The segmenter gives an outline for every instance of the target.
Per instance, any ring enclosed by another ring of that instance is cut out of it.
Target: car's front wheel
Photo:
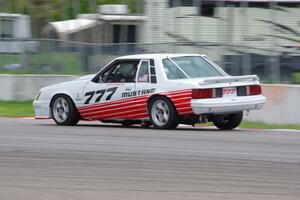
[[[239,126],[243,118],[243,112],[239,112],[237,113],[222,115],[217,115],[213,116],[212,121],[214,125],[218,128],[222,130],[230,130],[235,128]]]
[[[67,125],[72,126],[70,125],[75,125],[79,122],[80,118],[80,116],[73,102],[68,96],[64,95],[59,95],[55,96],[52,102],[51,107],[52,116],[57,125]]]
[[[168,98],[164,97],[157,97],[151,101],[149,105],[150,117],[151,122],[155,128],[166,129],[173,129],[177,127],[178,125],[178,119],[176,111],[172,103]]]

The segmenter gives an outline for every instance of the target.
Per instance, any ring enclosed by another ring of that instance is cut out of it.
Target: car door
[[[87,109],[79,109],[85,112],[80,112],[83,118],[94,119],[111,118],[109,117],[113,115],[107,115],[108,112],[112,113],[117,110],[113,106],[111,110],[105,109],[113,105],[115,101],[123,99],[131,96],[130,94],[135,90],[135,86],[136,74],[139,62],[139,60],[118,60],[114,62],[100,73],[91,81],[85,87],[83,96],[84,98],[84,106]],[[123,95],[128,93],[130,95]]]

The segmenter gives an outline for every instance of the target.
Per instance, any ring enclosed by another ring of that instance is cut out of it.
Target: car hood
[[[94,77],[95,77],[96,74],[88,74],[90,75],[85,75],[78,78],[77,80],[90,80]]]
[[[73,80],[66,81],[64,82],[58,83],[44,87],[43,86],[42,90],[61,90],[66,89],[68,90],[69,88],[78,87],[79,90],[83,88],[86,84],[88,82],[96,75],[94,74],[89,74],[91,75],[87,75],[79,77]]]

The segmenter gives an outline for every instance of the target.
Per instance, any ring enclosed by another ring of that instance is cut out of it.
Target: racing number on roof
[[[91,100],[94,96],[95,94],[98,95],[95,101],[95,103],[96,103],[100,102],[105,93],[109,93],[106,97],[105,101],[106,101],[110,100],[114,93],[116,92],[117,88],[118,87],[114,87],[112,88],[105,89],[94,91],[90,91],[85,93],[85,96],[89,96],[88,97],[85,102],[84,104],[89,104]]]

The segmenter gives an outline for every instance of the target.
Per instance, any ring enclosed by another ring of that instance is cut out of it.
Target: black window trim
[[[154,67],[155,66],[154,59],[150,59],[150,67]]]
[[[140,59],[139,66],[138,64],[138,69],[136,75],[136,83],[151,83],[150,76],[151,78],[150,71],[150,66],[151,68],[150,64],[150,60],[148,59]],[[148,81],[140,81],[142,82],[138,81],[139,76],[138,78],[140,70],[142,63],[143,62],[147,62],[148,64],[148,71],[149,77]]]
[[[101,69],[100,70],[91,81],[95,83],[106,83],[106,78],[104,82],[99,82],[99,77],[104,73],[110,70],[112,71],[112,67],[117,63],[122,62],[137,62],[139,64],[141,61],[141,59],[116,59],[109,63]],[[109,77],[111,73],[112,72],[108,72],[110,73],[106,76]]]
[[[179,69],[180,72],[184,75],[186,79],[192,79],[176,64],[178,63],[174,63],[176,62],[172,60],[172,57],[171,57],[167,57],[167,59],[173,63],[176,67],[178,69]],[[177,56],[180,57],[185,57],[183,56]],[[173,57],[173,58],[177,58],[175,57]]]

